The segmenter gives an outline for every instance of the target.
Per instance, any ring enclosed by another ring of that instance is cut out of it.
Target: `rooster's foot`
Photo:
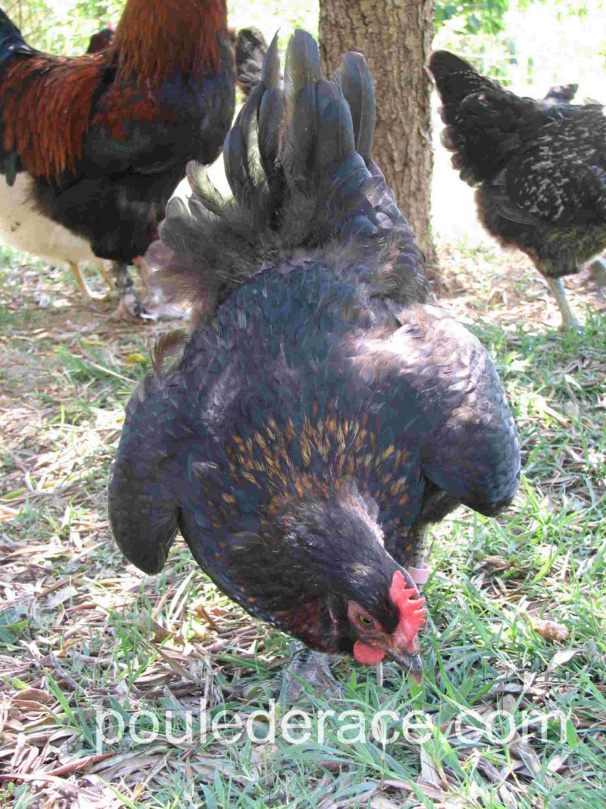
[[[148,310],[141,301],[135,289],[133,281],[128,271],[127,265],[117,262],[112,265],[112,270],[114,277],[114,285],[120,297],[120,301],[118,309],[116,313],[116,318],[131,317],[147,320],[156,320],[155,315]]]
[[[299,646],[293,654],[292,662],[282,674],[282,687],[287,703],[294,703],[299,701],[311,691],[331,699],[338,699],[343,697],[343,688],[331,673],[329,666],[330,656]]]
[[[110,294],[110,289],[104,293],[99,293],[93,292],[87,284],[77,263],[75,262],[69,262],[69,265],[75,277],[79,288],[83,295],[94,301],[106,301]]]
[[[132,317],[148,320],[163,320],[184,319],[189,315],[186,311],[166,301],[163,291],[152,283],[152,274],[144,258],[139,258],[134,260],[149,298],[149,305],[144,305],[135,291],[134,283],[125,264],[115,264],[113,270],[115,277],[115,286],[120,295],[120,304],[115,317]]]

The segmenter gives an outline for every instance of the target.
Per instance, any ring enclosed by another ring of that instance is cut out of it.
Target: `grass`
[[[343,659],[333,668],[346,689],[343,703],[312,695],[307,709],[310,740],[296,746],[280,733],[268,738],[268,713],[274,703],[278,723],[290,708],[281,701],[277,672],[289,659],[289,640],[245,616],[194,567],[185,545],[178,543],[163,574],[149,579],[124,563],[108,531],[105,490],[128,396],[149,366],[149,351],[163,326],[140,326],[111,321],[112,302],[89,307],[63,272],[24,263],[8,252],[1,262],[2,316],[0,332],[3,374],[0,425],[4,439],[1,461],[0,688],[2,692],[0,766],[3,801],[24,808],[37,801],[135,807],[339,807],[343,806],[602,807],[606,799],[605,489],[606,315],[583,278],[570,281],[576,308],[590,302],[585,333],[562,336],[540,320],[558,321],[554,305],[544,294],[542,282],[522,258],[464,244],[440,244],[442,304],[462,318],[494,354],[520,429],[524,463],[523,483],[512,509],[495,521],[460,510],[433,531],[432,574],[426,593],[436,630],[423,637],[426,679],[422,689],[414,689],[388,664],[381,685],[373,672]],[[219,743],[211,732],[214,723],[228,740],[249,719],[258,742]],[[406,736],[391,714],[376,712],[419,713]],[[125,722],[124,738],[112,744],[109,729]],[[292,718],[288,726],[294,738],[303,731]],[[346,717],[325,715],[330,711],[359,711]],[[500,727],[496,710],[512,716]],[[102,718],[109,741],[96,729]],[[389,740],[397,724],[399,739]]]
[[[593,807],[606,805],[606,519],[606,312],[585,274],[566,282],[577,312],[585,311],[586,332],[564,336],[556,331],[560,316],[541,279],[520,254],[505,254],[470,227],[465,237],[439,239],[441,270],[433,285],[442,305],[467,324],[493,353],[518,422],[523,454],[523,479],[513,507],[496,521],[460,509],[432,532],[432,576],[425,590],[435,629],[424,636],[425,681],[421,690],[410,685],[390,663],[380,684],[374,671],[342,659],[332,667],[346,690],[341,702],[310,694],[306,726],[287,723],[293,737],[309,730],[309,741],[293,745],[283,733],[269,734],[271,715],[280,723],[290,708],[282,701],[278,672],[290,659],[289,639],[242,614],[195,566],[184,544],[178,541],[162,574],[151,579],[125,564],[110,535],[105,492],[128,398],[150,365],[149,352],[165,327],[112,321],[113,301],[92,306],[81,298],[70,274],[35,263],[4,247],[0,256],[0,807],[58,806],[149,807],[372,807],[476,807],[483,809]],[[234,740],[238,722],[249,723],[257,741],[217,742],[212,723],[225,740]],[[123,721],[126,733],[113,743],[109,730]],[[438,162],[436,196],[444,198],[442,168]],[[404,729],[391,713],[414,720]],[[235,15],[246,17],[250,7],[236,4]],[[269,34],[276,20],[267,18],[261,27]],[[348,716],[330,716],[330,711],[352,711]]]

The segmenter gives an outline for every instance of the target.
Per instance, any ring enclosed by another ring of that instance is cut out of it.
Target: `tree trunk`
[[[377,105],[377,122],[373,153],[374,159],[386,177],[387,183],[395,192],[399,207],[411,225],[417,241],[425,252],[428,262],[433,263],[434,253],[430,230],[430,204],[432,165],[430,97],[431,81],[425,66],[430,56],[433,31],[434,0],[320,0],[320,50],[325,74],[330,78],[338,67],[344,51],[353,50],[363,53],[372,71]]]

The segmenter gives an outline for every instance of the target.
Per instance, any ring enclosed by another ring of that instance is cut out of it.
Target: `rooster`
[[[235,102],[235,60],[228,34],[224,0],[128,0],[110,45],[99,52],[72,58],[47,55],[30,48],[7,16],[0,11],[0,168],[4,177],[1,218],[9,238],[15,221],[28,233],[28,252],[49,254],[35,245],[39,237],[44,248],[51,233],[61,258],[111,259],[114,280],[121,297],[121,310],[143,318],[148,315],[136,294],[127,266],[142,256],[154,238],[166,204],[191,158],[208,165],[218,154],[233,117]],[[7,228],[7,210],[12,219]]]
[[[146,573],[159,573],[179,529],[194,557],[219,588],[251,614],[296,637],[308,647],[293,663],[298,678],[323,687],[331,681],[326,654],[347,653],[365,665],[391,658],[420,679],[419,636],[425,609],[416,584],[425,580],[424,546],[427,527],[461,503],[484,514],[496,514],[512,500],[518,483],[519,451],[514,423],[492,361],[478,340],[441,310],[427,304],[422,253],[371,155],[376,106],[370,72],[361,54],[346,53],[334,83],[323,79],[317,45],[310,35],[297,30],[288,45],[283,91],[280,86],[276,38],[267,51],[261,81],[250,95],[224,144],[225,169],[234,198],[224,202],[201,166],[189,165],[192,200],[171,200],[161,234],[163,248],[155,253],[167,283],[188,291],[198,317],[178,359],[162,363],[174,339],[157,347],[156,368],[131,398],[109,485],[109,514],[114,537],[126,557]]]
[[[606,246],[606,120],[602,106],[578,106],[520,97],[481,75],[467,62],[445,51],[433,52],[429,65],[442,101],[442,118],[446,126],[442,138],[444,146],[455,153],[452,162],[463,180],[478,187],[476,198],[479,216],[486,229],[505,246],[515,246],[527,254],[547,280],[561,311],[563,329],[580,328],[566,296],[561,277],[579,272],[583,263],[597,254]]]
[[[34,252],[36,256],[56,265],[66,264],[71,268],[81,293],[93,300],[106,300],[109,293],[94,293],[84,279],[79,264],[85,263],[94,267],[99,271],[109,288],[114,285],[109,273],[109,263],[93,254],[88,240],[69,231],[59,224],[51,221],[39,212],[37,198],[25,176],[20,174],[11,193],[0,195],[0,234],[5,241],[21,252]],[[111,25],[92,35],[86,53],[97,53],[110,44],[114,35],[114,30]]]

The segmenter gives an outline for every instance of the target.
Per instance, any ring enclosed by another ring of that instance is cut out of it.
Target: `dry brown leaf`
[[[140,612],[136,620],[136,627],[141,630],[143,634],[150,638],[154,641],[160,643],[171,637],[173,633],[168,630],[150,616]]]
[[[50,609],[54,609],[77,595],[78,591],[74,586],[70,584],[60,589],[48,597],[47,604]]]
[[[29,710],[33,706],[38,706],[38,708],[45,705],[49,705],[55,703],[56,699],[50,694],[39,689],[32,688],[18,692],[12,697],[11,704],[17,707],[21,710]]]
[[[554,671],[558,667],[570,661],[574,656],[578,654],[581,650],[577,648],[577,649],[562,650],[555,653],[547,667],[547,673]]]
[[[531,775],[535,776],[541,771],[542,767],[541,763],[536,753],[529,743],[520,741],[515,741],[511,743],[510,748],[511,752],[524,763]]]

